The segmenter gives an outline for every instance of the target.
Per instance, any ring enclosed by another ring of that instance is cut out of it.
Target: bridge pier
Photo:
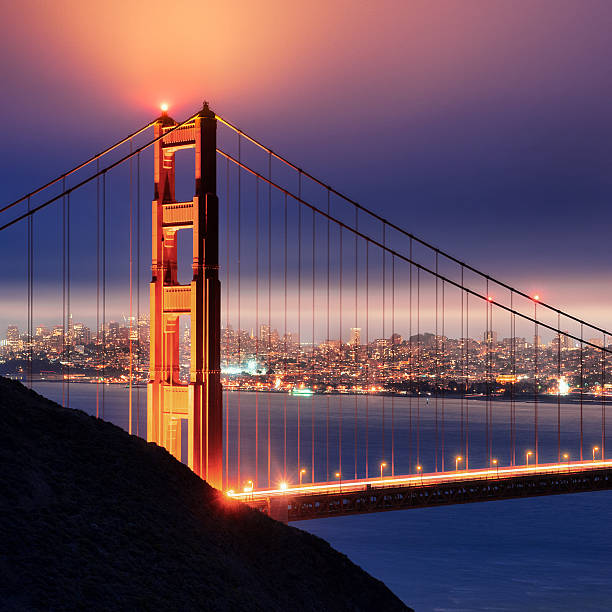
[[[288,499],[284,498],[268,498],[268,510],[267,512],[270,517],[276,520],[284,523],[288,523],[289,518],[288,503]]]

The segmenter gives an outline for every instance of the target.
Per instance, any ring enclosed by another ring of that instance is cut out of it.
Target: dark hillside
[[[389,590],[319,538],[274,521],[248,507],[226,499],[162,449],[133,436],[112,425],[75,410],[62,408],[15,382],[0,377],[0,610],[50,609],[117,610],[373,610],[380,611],[409,610]]]

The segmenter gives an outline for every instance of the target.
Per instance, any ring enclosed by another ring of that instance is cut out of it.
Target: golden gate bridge
[[[62,289],[55,302],[63,317],[56,351],[62,370],[62,404],[71,406],[70,389],[77,371],[72,314],[75,308],[95,314],[95,335],[87,362],[96,372],[96,417],[105,418],[107,378],[117,364],[109,334],[109,315],[121,304],[129,309],[125,368],[127,431],[141,435],[141,418],[146,414],[146,439],[163,446],[212,485],[280,519],[288,520],[610,488],[612,463],[606,454],[606,415],[610,345],[609,332],[478,270],[337,191],[204,106],[179,123],[168,112],[53,180],[0,209],[0,232],[22,241],[24,284],[11,284],[24,303],[14,316],[26,315],[26,383],[33,385],[36,325],[51,302],[37,287],[54,282]],[[143,230],[151,233],[152,260],[148,299],[150,315],[147,357],[140,323],[147,299],[141,295]],[[142,211],[143,177],[153,188],[150,226]],[[132,389],[148,365],[146,411]],[[142,170],[143,158],[153,166],[153,182]],[[187,354],[181,334],[187,325],[189,337]],[[120,284],[115,268],[123,260]],[[499,343],[497,329],[508,335]]]

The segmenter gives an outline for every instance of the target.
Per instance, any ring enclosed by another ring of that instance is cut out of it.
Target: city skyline
[[[263,323],[257,332],[229,327],[221,330],[221,369],[223,386],[230,390],[291,391],[297,388],[310,388],[316,392],[365,393],[483,393],[505,397],[510,393],[533,395],[537,381],[539,394],[548,395],[586,394],[595,397],[612,394],[612,365],[597,348],[604,346],[598,338],[586,339],[592,346],[576,343],[564,335],[542,344],[540,336],[499,338],[494,330],[485,332],[481,338],[457,339],[425,332],[406,338],[396,333],[387,338],[374,338],[366,342],[361,340],[361,328],[350,328],[346,340],[330,339],[319,343],[299,342],[295,331],[283,334]],[[0,341],[0,365],[6,374],[23,378],[62,379],[94,382],[101,379],[124,383],[129,382],[129,372],[133,371],[133,382],[144,384],[148,379],[149,321],[146,315],[140,321],[108,322],[96,333],[70,318],[68,326],[37,326],[31,343],[15,324],[6,329],[6,339]],[[177,383],[189,381],[190,346],[189,329],[183,329],[180,335],[180,362],[176,369]]]

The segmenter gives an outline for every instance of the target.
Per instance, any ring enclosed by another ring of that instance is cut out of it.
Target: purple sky
[[[79,3],[62,1],[52,3],[22,2],[5,7],[1,26],[3,135],[0,201],[8,202],[157,115],[160,101],[169,101],[174,117],[186,117],[207,98],[215,110],[332,185],[408,229],[490,273],[603,326],[612,327],[611,211],[612,177],[612,36],[612,5],[607,1],[455,2],[300,2],[146,3]],[[5,237],[3,248],[9,253],[20,242],[16,234]]]

